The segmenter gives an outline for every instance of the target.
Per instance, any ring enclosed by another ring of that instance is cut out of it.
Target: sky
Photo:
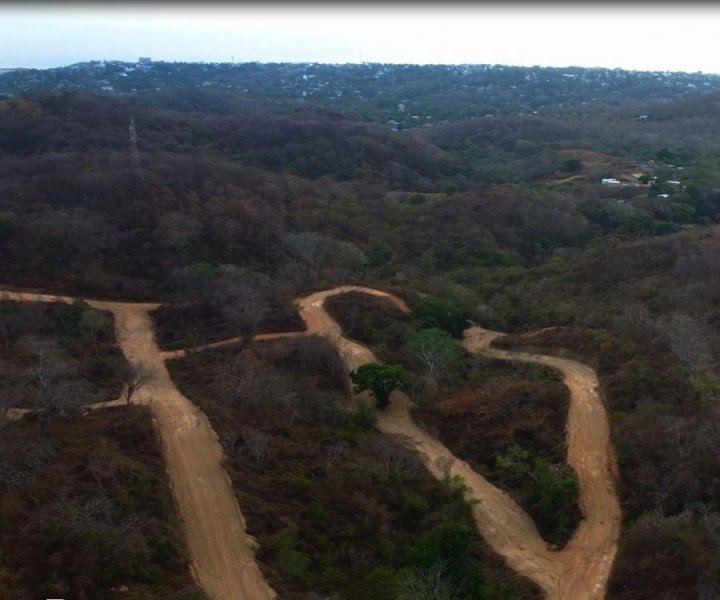
[[[626,69],[720,73],[720,53],[716,42],[720,28],[720,7],[705,4],[617,3],[586,4],[510,3],[361,3],[199,3],[162,4],[144,3],[4,3],[0,5],[0,67],[48,68],[97,59],[133,61],[144,55],[155,60],[221,62],[320,62],[331,63],[366,62],[434,64],[457,64],[461,63],[622,68]]]

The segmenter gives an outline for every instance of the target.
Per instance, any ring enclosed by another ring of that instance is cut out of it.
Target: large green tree
[[[356,392],[369,391],[377,401],[378,408],[385,408],[389,403],[391,393],[402,385],[406,378],[407,374],[404,368],[400,365],[383,365],[376,363],[368,363],[360,367],[356,370],[350,373],[350,378],[353,383]]]
[[[409,341],[409,346],[426,366],[431,376],[437,380],[462,371],[464,354],[460,344],[447,333],[437,328],[428,328],[413,334]]]
[[[468,315],[464,309],[460,307],[450,300],[443,298],[429,296],[422,299],[411,313],[411,318],[417,323],[420,328],[436,328],[447,332],[454,337],[460,337],[463,331],[468,325]]]

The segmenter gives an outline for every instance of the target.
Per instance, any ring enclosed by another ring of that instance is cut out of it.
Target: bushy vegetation
[[[119,398],[128,364],[117,347],[111,315],[80,302],[43,304],[0,301],[0,522],[0,597],[109,597],[122,588],[132,598],[191,598],[200,593],[194,586],[186,563],[185,550],[151,417],[145,408],[133,406],[89,412],[87,405]],[[5,419],[5,409],[30,409],[20,422]]]
[[[281,116],[269,110],[263,116],[168,110],[161,105],[130,104],[124,99],[77,94],[43,93],[0,110],[0,131],[9,144],[1,147],[0,248],[7,279],[27,286],[49,279],[58,290],[139,298],[171,292],[177,283],[172,273],[198,265],[240,265],[250,274],[267,276],[293,293],[320,284],[368,278],[406,284],[472,309],[478,290],[497,289],[519,278],[525,270],[607,236],[639,237],[668,234],[685,224],[716,223],[720,204],[712,165],[718,155],[715,107],[705,96],[683,102],[670,117],[638,122],[628,111],[592,113],[581,119],[569,116],[517,116],[446,123],[400,136],[347,115],[341,116],[314,107]],[[637,172],[658,177],[659,185],[678,177],[683,185],[670,189],[639,185],[610,191],[599,186],[600,177]],[[133,115],[140,138],[141,168],[130,169],[126,123]],[[581,179],[557,185],[566,162],[582,155]],[[587,147],[605,151],[586,159]],[[693,131],[692,145],[682,132]]]
[[[410,316],[370,299],[332,297],[326,304],[351,337],[372,346],[382,363],[401,364],[412,374],[405,388],[422,407],[418,417],[456,452],[502,484],[496,457],[528,451],[524,463],[536,478],[553,477],[563,504],[571,505],[571,475],[562,468],[562,413],[549,407],[560,392],[556,382],[537,373],[507,381],[483,378],[466,357],[438,372],[419,342],[428,337],[457,358],[457,337],[469,321],[514,333],[561,325],[532,339],[511,337],[498,343],[572,354],[597,367],[620,462],[620,487],[625,526],[611,596],[714,595],[714,520],[720,511],[715,474],[720,469],[713,443],[717,429],[718,243],[714,227],[720,220],[717,76],[573,69],[367,65],[204,65],[156,64],[148,71],[111,63],[1,75],[0,89],[17,95],[0,103],[0,255],[3,283],[70,294],[167,302],[154,315],[163,347],[178,348],[262,332],[303,329],[292,300],[312,290],[336,284],[366,283],[409,290]],[[80,305],[25,318],[4,303],[0,306],[0,393],[3,405],[33,405],[42,396],[51,414],[69,398],[105,400],[119,393],[107,324],[93,323],[98,314]],[[302,538],[280,539],[266,564],[279,560],[293,573],[314,572]],[[318,360],[328,372],[312,384],[339,394],[347,378],[319,345],[290,355],[289,361]],[[38,394],[36,371],[42,356],[55,358],[54,382],[89,382],[82,390],[63,387],[62,394]],[[365,590],[398,589],[394,577],[409,563],[380,560]],[[287,380],[240,379],[276,410]],[[345,441],[367,435],[373,416],[366,411],[331,429]],[[535,514],[543,533],[561,544],[571,527],[557,512],[548,524]],[[510,491],[526,506],[555,506],[554,500],[532,496],[529,476]],[[306,436],[322,447],[325,433],[299,426],[273,438],[283,444]],[[315,399],[306,407],[313,418],[330,419],[337,401]],[[141,167],[132,169],[127,128],[131,115],[137,129]],[[487,397],[508,398],[515,410],[509,422],[491,410]],[[269,417],[244,391],[237,401],[259,410],[255,430]],[[659,548],[661,540],[677,540],[686,562]],[[615,188],[600,186],[600,179],[617,177],[627,185]],[[439,575],[426,564],[415,582]],[[317,589],[332,590],[332,572]],[[53,344],[38,343],[52,330]],[[203,364],[205,354],[186,359]],[[110,80],[115,92],[100,91]]]
[[[110,598],[124,590],[123,597],[143,599],[159,598],[168,599],[201,597],[189,573],[184,545],[151,417],[146,407],[133,406],[106,409],[74,419],[63,418],[52,422],[41,437],[33,423],[25,421],[4,424],[0,438],[0,575],[0,596],[7,598],[41,597]]]
[[[272,289],[271,284],[267,279],[232,265],[212,266],[206,263],[196,263],[173,273],[175,302],[164,304],[151,313],[156,331],[159,347],[167,349],[186,348],[236,337],[250,338],[253,334],[302,330],[305,326],[299,316],[291,298]]]
[[[719,557],[717,548],[707,541],[712,539],[720,501],[714,481],[719,465],[713,441],[718,423],[716,411],[717,381],[717,322],[713,315],[717,294],[714,278],[718,242],[716,231],[688,232],[650,241],[624,242],[619,248],[598,247],[568,268],[545,272],[544,282],[526,282],[522,294],[538,294],[532,288],[540,284],[549,302],[534,306],[531,317],[537,324],[550,317],[568,325],[529,336],[511,336],[498,342],[504,346],[544,352],[564,352],[596,366],[611,418],[611,429],[621,469],[620,488],[625,524],[618,563],[611,582],[610,597],[626,598],[666,593],[680,597],[712,597],[718,585],[713,569],[706,567]],[[574,306],[554,300],[556,294],[575,297]],[[660,539],[678,544],[672,552],[660,543]],[[682,555],[684,560],[673,563],[674,557]]]
[[[60,303],[38,304],[3,301],[0,296],[0,410],[11,408],[33,408],[42,428],[54,418],[77,413],[82,404],[114,400],[120,396],[123,384],[123,371],[128,365],[116,345],[112,316],[108,312],[92,309],[81,301],[70,305]]]
[[[457,340],[436,325],[459,327],[464,321],[463,312],[450,301],[431,297],[421,300],[413,311],[411,322],[386,301],[352,293],[327,299],[328,308],[341,324],[370,345],[379,344],[384,353],[414,358],[408,364],[416,372],[415,379],[405,376],[405,389],[419,403],[415,415],[458,456],[469,461],[490,480],[512,492],[518,501],[535,520],[542,534],[551,542],[562,545],[572,534],[580,517],[577,484],[571,469],[565,462],[564,425],[567,420],[568,393],[558,372],[543,366],[512,366],[478,356],[466,357]],[[389,330],[400,331],[391,346],[387,345]],[[429,376],[443,387],[429,386],[422,376]],[[373,327],[367,315],[378,316],[379,327]],[[374,372],[381,365],[367,365]]]
[[[508,491],[533,518],[544,538],[555,545],[562,546],[572,534],[581,516],[577,502],[578,491],[572,470],[566,465],[565,444],[565,426],[570,395],[554,371],[544,367],[507,363],[477,356],[472,359],[466,385],[439,393],[439,400],[421,402],[414,414],[425,427],[451,449],[455,455],[465,460],[492,482]]]
[[[537,516],[540,529],[546,529],[548,540],[563,540],[568,538],[577,523],[577,513],[578,485],[571,467],[554,465],[541,457],[532,457],[529,451],[516,444],[511,444],[505,454],[497,454],[495,471],[497,478],[511,488],[521,490],[522,504],[530,514]]]
[[[341,327],[345,336],[372,347],[378,358],[385,362],[411,364],[413,356],[405,346],[415,327],[408,317],[387,300],[358,292],[347,293],[331,296],[325,300],[324,306],[328,313]]]
[[[417,456],[373,429],[373,410],[362,404],[349,412],[345,407],[344,372],[334,349],[324,338],[306,338],[258,342],[242,350],[229,348],[205,351],[169,364],[171,374],[185,394],[206,411],[223,443],[227,466],[251,533],[259,542],[258,556],[265,576],[283,598],[305,598],[309,592],[361,599],[387,598],[401,600],[421,598],[436,584],[452,596],[481,599],[537,597],[537,591],[509,572],[482,542],[474,528],[462,486],[455,482],[439,482],[428,473]],[[340,365],[341,377],[335,377],[328,364]]]
[[[420,329],[438,329],[446,332],[455,337],[461,337],[462,333],[469,325],[468,319],[469,315],[467,311],[450,300],[443,298],[428,296],[421,299],[414,308],[410,316]]]

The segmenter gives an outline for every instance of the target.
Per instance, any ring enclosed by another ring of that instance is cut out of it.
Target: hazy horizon
[[[47,67],[28,67],[20,65],[0,65],[0,69],[16,69],[43,70],[60,69],[80,64],[97,62],[138,64],[140,58],[150,58],[153,63],[222,65],[227,64],[249,64],[253,63],[270,65],[271,64],[290,64],[294,65],[307,64],[336,65],[340,66],[349,65],[374,64],[418,66],[482,66],[486,65],[502,67],[572,69],[576,68],[589,69],[621,70],[631,72],[686,73],[690,74],[699,73],[707,75],[720,75],[720,72],[694,71],[675,69],[635,69],[627,67],[586,66],[572,64],[545,65],[537,64],[529,64],[521,65],[509,63],[479,62],[434,63],[373,61],[344,61],[298,60],[239,60],[229,61],[191,60],[170,60],[139,56],[126,59],[116,58],[101,58],[93,57],[71,63]]]
[[[403,4],[367,5],[277,4],[261,5],[186,4],[172,7],[155,4],[103,5],[69,4],[6,4],[0,7],[0,67],[52,68],[93,60],[135,61],[142,55],[158,61],[223,63],[276,62],[343,64],[351,63],[440,64],[494,64],[512,66],[611,68],[646,71],[720,72],[720,58],[714,48],[715,34],[720,28],[720,7],[697,5],[647,7],[641,4],[568,6],[555,4],[419,5]]]

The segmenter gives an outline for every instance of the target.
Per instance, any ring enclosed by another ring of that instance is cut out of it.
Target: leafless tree
[[[367,262],[365,254],[352,242],[338,240],[326,235],[315,232],[286,233],[281,239],[279,250],[281,255],[290,262],[290,270],[301,270],[307,273],[313,282],[318,280],[321,270],[325,268],[332,268],[331,276],[338,281],[346,280],[351,274],[355,276],[362,271]]]
[[[367,263],[367,257],[356,245],[350,242],[333,240],[332,245],[331,257],[333,266],[329,274],[333,281],[340,282],[351,280],[355,280],[363,271]]]
[[[716,248],[709,248],[706,246],[688,250],[677,258],[675,265],[675,271],[683,278],[687,280],[697,280],[706,282],[713,281],[720,273],[720,251]]]
[[[315,232],[286,233],[282,238],[282,249],[284,254],[298,267],[307,269],[314,281],[318,278],[319,272],[321,268],[330,255],[333,247],[332,238]]]
[[[328,448],[326,452],[326,471],[332,470],[340,461],[349,448],[349,444],[344,440],[340,440]]]
[[[378,460],[383,478],[387,480],[396,479],[403,475],[411,475],[418,467],[418,459],[416,455],[400,445],[390,438],[385,436],[380,436],[371,440],[370,447],[373,453]]]
[[[26,382],[22,381],[22,370],[11,362],[0,359],[0,426],[4,422],[3,418],[9,409],[23,404],[27,401],[28,391],[28,386]]]
[[[461,596],[461,590],[444,576],[448,566],[443,562],[438,562],[428,567],[415,569],[403,580],[401,596],[402,600],[458,600]]]
[[[242,450],[248,452],[254,459],[258,465],[263,466],[270,455],[271,447],[271,440],[270,436],[256,429],[248,427],[242,427],[240,434],[242,441]]]
[[[85,381],[76,380],[59,382],[43,391],[38,397],[38,413],[41,430],[44,434],[48,423],[58,417],[77,416],[80,408],[86,401],[89,395],[89,384]]]
[[[674,452],[677,459],[676,468],[682,468],[692,452],[694,442],[693,435],[694,431],[689,431],[687,419],[683,417],[668,415],[663,417],[662,421],[665,432],[666,438]]]
[[[706,324],[717,314],[716,305],[720,297],[720,285],[714,279],[689,282],[681,287],[672,295],[676,306],[679,311],[687,312],[697,320],[700,324]]]
[[[39,212],[32,219],[28,220],[25,226],[34,239],[44,239],[54,241],[60,248],[60,256],[65,260],[71,260],[76,257],[90,257],[111,249],[116,246],[118,239],[117,233],[99,213],[78,207],[70,209],[51,209]]]
[[[226,455],[231,458],[237,456],[242,439],[241,435],[236,432],[224,432],[219,434],[220,443]]]
[[[64,352],[56,342],[31,335],[26,335],[21,338],[20,343],[27,351],[35,356],[36,360],[35,364],[28,369],[28,375],[43,389],[48,389],[57,378],[66,378],[72,374],[72,368]]]
[[[283,418],[296,418],[297,401],[299,397],[295,389],[295,381],[283,371],[268,369],[251,364],[236,374],[227,375],[222,387],[229,391],[229,396],[224,396],[227,400],[242,410],[254,413],[278,412],[282,406],[283,412]]]
[[[142,363],[125,364],[120,370],[120,378],[123,385],[123,396],[128,406],[131,404],[132,398],[146,386],[151,383],[156,379],[157,375],[156,371],[150,367]]]
[[[208,272],[190,268],[175,269],[171,276],[177,287],[195,298],[195,303],[220,314],[244,334],[250,334],[268,311],[267,288],[271,285],[269,279],[232,264],[222,264],[215,270]]]
[[[77,533],[82,533],[95,528],[98,524],[110,522],[113,509],[112,501],[104,494],[84,499],[69,496],[67,492],[59,492],[54,501],[48,508],[47,513],[43,519],[42,525],[61,528],[66,531]]]
[[[242,332],[249,334],[256,328],[267,312],[268,304],[264,294],[256,287],[246,284],[235,284],[226,287],[227,297],[221,308],[222,315]]]
[[[338,339],[334,343],[324,337],[316,335],[309,335],[298,338],[296,342],[300,359],[303,368],[309,371],[326,375],[330,380],[342,387],[347,387],[348,377],[345,365],[337,349]]]
[[[635,302],[628,305],[624,308],[621,316],[617,324],[618,328],[622,329],[629,328],[630,332],[637,336],[646,336],[654,330],[654,324],[647,309],[643,303]]]
[[[25,335],[22,339],[22,344],[36,356],[36,363],[27,370],[27,379],[31,387],[31,402],[38,413],[40,429],[44,433],[49,422],[58,416],[66,416],[77,410],[85,400],[88,394],[88,383],[82,380],[72,379],[73,368],[61,348],[53,342]]]
[[[42,467],[56,452],[48,440],[42,437],[34,437],[30,442],[19,430],[8,429],[0,437],[0,486],[8,490],[23,488],[31,483],[39,474]]]
[[[691,368],[700,368],[709,364],[713,358],[710,336],[706,328],[702,327],[697,320],[687,314],[679,313],[674,313],[658,323],[658,327],[668,342],[673,353]]]
[[[119,466],[117,461],[100,456],[96,456],[91,459],[86,468],[87,471],[92,475],[101,491],[103,487],[103,481],[108,480],[113,480],[118,472]]]
[[[277,398],[277,404],[281,407],[281,411],[288,425],[291,426],[299,419],[304,418],[307,407],[306,396],[303,394],[292,391],[283,394]]]

